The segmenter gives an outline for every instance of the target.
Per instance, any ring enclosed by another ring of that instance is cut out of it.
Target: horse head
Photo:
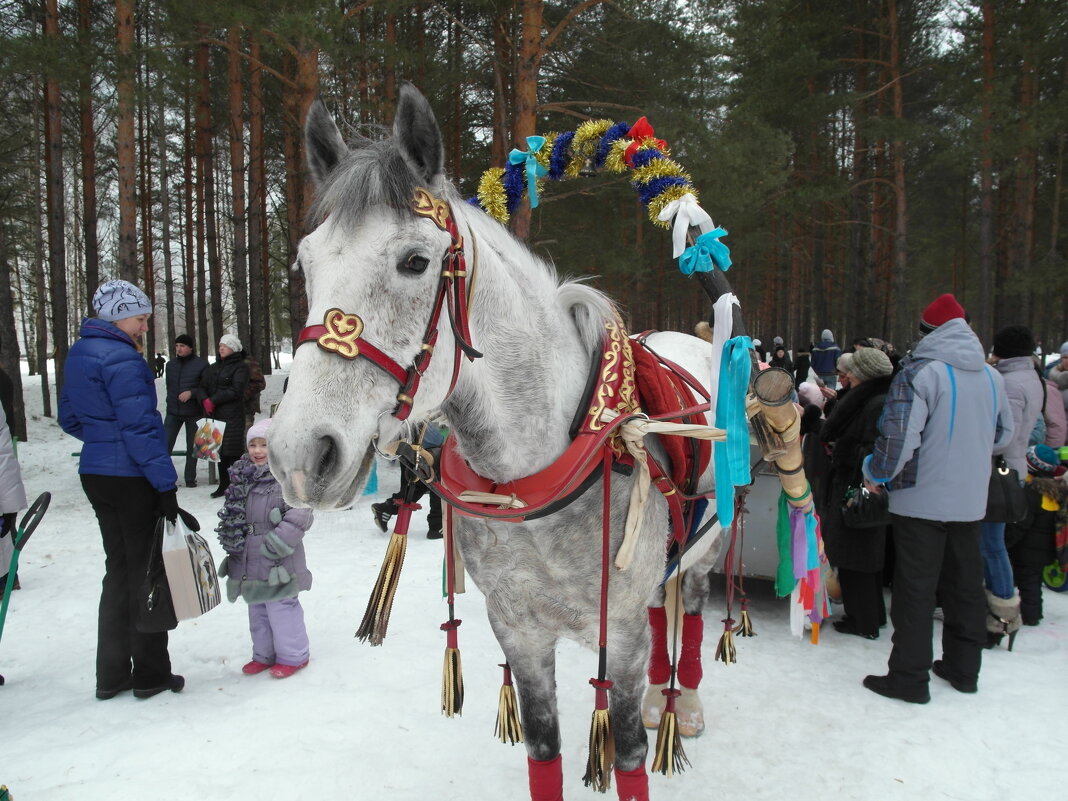
[[[443,227],[433,209],[413,213],[413,197],[429,202],[459,202],[459,197],[444,177],[442,136],[428,102],[413,86],[401,86],[392,137],[376,141],[356,136],[347,144],[323,104],[316,100],[304,127],[309,166],[317,192],[310,219],[315,228],[302,240],[294,268],[304,272],[309,308],[305,331],[295,352],[288,388],[278,410],[270,443],[270,463],[290,503],[325,509],[345,508],[360,493],[371,471],[375,436],[394,437],[408,413],[421,420],[442,403],[448,391],[456,357],[454,333],[445,319],[431,345],[425,342],[435,306],[444,303],[439,295],[443,263],[447,264],[458,234]],[[412,375],[419,385],[399,415],[398,392]],[[429,360],[435,348],[441,355]]]

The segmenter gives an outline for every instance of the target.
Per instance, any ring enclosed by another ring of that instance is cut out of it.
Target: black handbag
[[[886,489],[872,493],[862,485],[849,487],[843,497],[842,506],[842,514],[845,525],[849,528],[872,528],[885,526],[890,523],[889,502],[889,497]]]
[[[1003,456],[994,456],[988,487],[987,507],[983,522],[1002,523],[1014,523],[1023,519],[1027,513],[1027,499],[1017,473],[1014,469],[1008,467]]]
[[[178,623],[173,604],[162,557],[162,544],[164,529],[164,519],[161,515],[156,525],[145,577],[138,592],[138,609],[135,624],[138,631],[145,633],[159,633],[175,629]]]

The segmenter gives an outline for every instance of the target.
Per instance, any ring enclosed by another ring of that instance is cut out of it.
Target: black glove
[[[158,496],[158,506],[161,515],[171,522],[176,522],[179,512],[179,508],[177,498],[177,488],[166,491],[160,492]]]

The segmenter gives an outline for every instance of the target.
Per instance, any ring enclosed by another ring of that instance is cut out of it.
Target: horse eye
[[[429,267],[429,259],[424,256],[415,254],[411,254],[401,266],[401,269],[416,274],[422,274]]]

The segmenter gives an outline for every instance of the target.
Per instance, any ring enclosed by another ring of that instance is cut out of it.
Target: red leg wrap
[[[615,775],[617,791],[619,801],[649,801],[648,780],[645,765],[643,764],[634,770],[625,772],[615,768]]]
[[[666,684],[670,679],[671,668],[667,644],[667,626],[666,611],[664,607],[648,607],[648,614],[652,646],[648,674],[648,679],[651,684]]]
[[[528,773],[531,801],[563,801],[562,758],[559,754],[556,758],[546,761],[538,761],[528,757]]]
[[[683,618],[681,654],[677,671],[677,677],[681,685],[689,689],[697,689],[703,676],[703,671],[701,663],[701,653],[703,637],[703,618],[700,614],[694,615],[684,614]]]

